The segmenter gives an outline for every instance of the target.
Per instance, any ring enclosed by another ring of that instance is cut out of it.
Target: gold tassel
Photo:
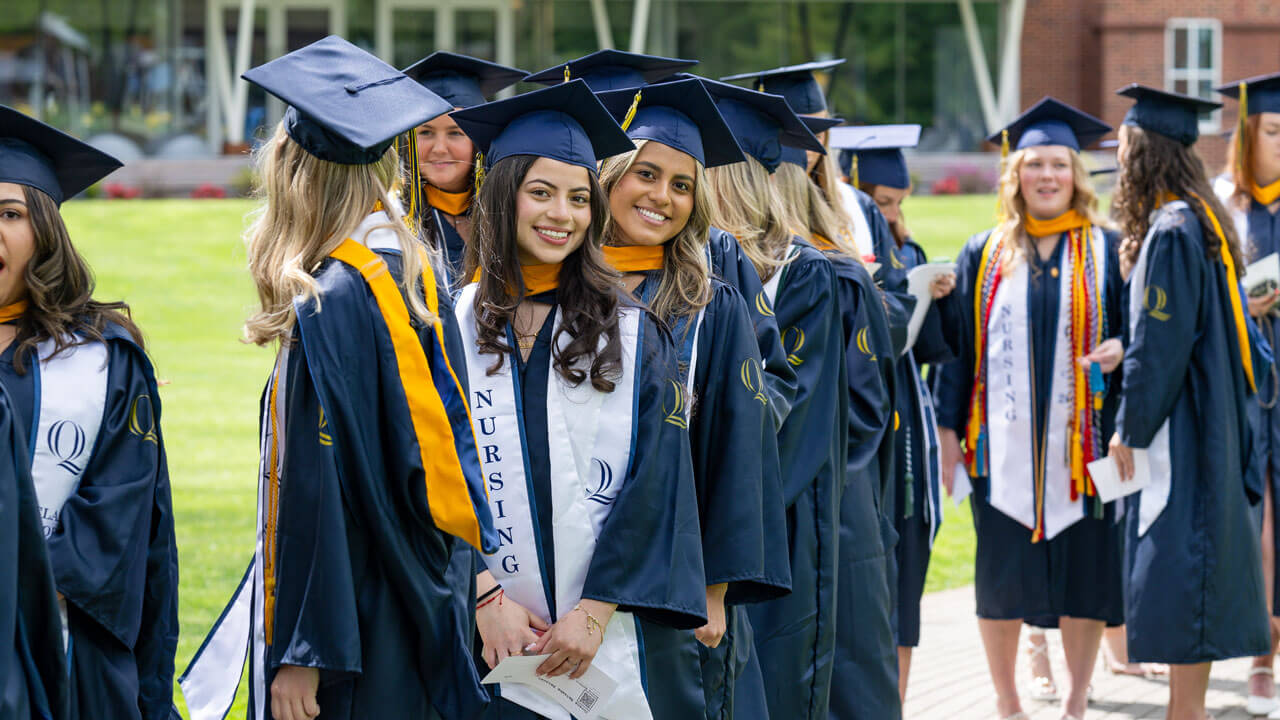
[[[621,128],[624,132],[628,130],[634,119],[643,93],[638,89],[628,110],[621,124]]]
[[[858,156],[856,152],[851,153],[851,162],[850,185],[856,189],[859,187],[859,173]]]
[[[570,82],[571,78],[570,67],[567,63],[564,69],[564,77],[563,82],[566,83]]]
[[[1254,178],[1246,174],[1247,162],[1246,153],[1248,148],[1247,125],[1248,110],[1247,105],[1247,85],[1243,81],[1238,84],[1239,94],[1238,120],[1236,134],[1236,157],[1238,177],[1246,183],[1254,183]]]
[[[997,190],[996,211],[997,223],[1002,223],[1005,219],[1003,209],[1002,201],[1004,182],[1004,176],[1010,149],[1008,133],[1008,129],[1001,130],[1001,156],[999,166],[999,182]]]
[[[419,175],[417,159],[416,127],[408,132],[408,157],[410,166],[412,170],[410,174],[409,208],[405,220],[411,229],[418,227],[418,216],[421,206],[421,179]]]
[[[477,196],[485,179],[484,160],[484,154],[477,151],[475,159],[473,190]]]

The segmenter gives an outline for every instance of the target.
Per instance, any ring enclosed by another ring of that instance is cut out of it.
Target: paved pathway
[[[972,586],[925,595],[923,602],[922,646],[916,649],[904,715],[906,720],[996,720],[994,696],[976,624]],[[1112,676],[1099,664],[1093,677],[1094,699],[1085,720],[1115,720],[1135,718],[1163,718],[1168,692],[1166,680],[1126,676]],[[1250,717],[1244,710],[1245,681],[1249,664],[1247,658],[1215,663],[1212,673],[1207,707],[1217,720],[1244,720]],[[1019,652],[1018,680],[1024,696],[1024,708],[1033,720],[1060,720],[1060,709],[1055,705],[1026,700],[1026,689],[1029,685],[1026,653]],[[1060,639],[1055,630],[1048,633],[1055,676],[1065,678]]]

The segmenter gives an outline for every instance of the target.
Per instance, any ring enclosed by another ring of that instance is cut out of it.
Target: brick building
[[[1114,95],[1114,90],[1132,81],[1221,100],[1211,89],[1214,85],[1280,69],[1280,2],[1269,0],[1028,0],[1021,46],[1021,97],[1024,107],[1047,93],[1097,115],[1113,126],[1119,124],[1132,101]],[[1212,170],[1219,168],[1225,156],[1226,138],[1236,119],[1234,102],[1229,100],[1223,110],[1202,120],[1202,139],[1197,146]]]

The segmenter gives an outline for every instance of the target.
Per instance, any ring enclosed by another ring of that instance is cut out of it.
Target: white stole
[[[990,454],[990,505],[1029,528],[1036,527],[1035,490],[1035,470],[1040,464],[1035,457],[1034,375],[1029,300],[1030,269],[1024,260],[1005,272],[996,292],[987,326],[987,417]],[[1073,408],[1071,386],[1075,358],[1071,357],[1070,334],[1071,282],[1073,271],[1070,252],[1063,246],[1060,263],[1060,291],[1052,376],[1043,455],[1044,510],[1044,539],[1051,539],[1084,516],[1083,495],[1071,500],[1070,458],[1067,452]],[[1101,293],[1105,285],[1107,252],[1104,235],[1096,227],[1091,234],[1096,283]]]
[[[540,554],[551,549],[539,547],[531,481],[527,465],[518,374],[510,357],[503,358],[502,368],[490,375],[494,358],[478,350],[474,301],[478,286],[473,282],[462,289],[455,308],[464,345],[470,382],[472,418],[500,545],[498,552],[485,556],[486,566],[503,587],[505,595],[550,623],[565,617],[578,605],[600,531],[624,482],[631,460],[635,416],[641,310],[622,307],[619,317],[622,352],[622,372],[612,393],[598,392],[586,381],[575,388],[564,381],[552,365],[548,372],[547,423],[550,460],[555,583],[554,618]],[[603,641],[591,665],[618,681],[618,689],[599,713],[604,720],[653,720],[642,683],[643,671],[636,620],[629,612],[615,612],[606,626]],[[553,720],[571,720],[567,711],[536,693],[519,685],[501,684],[500,696]],[[558,340],[563,347],[570,341],[567,335]],[[556,309],[556,329],[561,321]]]
[[[852,234],[859,253],[863,256],[875,254],[874,244],[868,221],[858,200],[856,191],[850,184],[843,182],[837,182],[841,202],[848,216],[851,220],[851,225],[848,229]]]
[[[1169,418],[1166,418],[1157,431],[1147,449],[1150,467],[1151,483],[1138,493],[1139,517],[1138,537],[1143,536],[1167,506],[1172,486],[1172,464],[1169,425]],[[1147,267],[1156,222],[1153,220],[1143,243],[1139,256],[1130,276],[1129,318],[1131,338],[1136,335],[1139,320],[1146,312],[1145,300]],[[1177,200],[1163,206],[1153,213],[1153,218],[1161,212],[1177,212],[1188,207],[1185,201]]]

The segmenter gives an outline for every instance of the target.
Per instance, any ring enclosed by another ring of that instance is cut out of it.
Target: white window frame
[[[1175,83],[1180,80],[1186,81],[1189,94],[1196,95],[1195,89],[1202,80],[1209,80],[1212,88],[1221,84],[1223,44],[1223,32],[1221,20],[1214,18],[1171,18],[1166,22],[1164,45],[1164,88],[1169,91],[1174,91]],[[1187,32],[1187,62],[1199,57],[1200,30],[1209,29],[1214,41],[1210,68],[1175,67],[1175,33],[1181,29]],[[1221,129],[1221,110],[1216,110],[1200,122],[1200,133],[1215,133]]]

